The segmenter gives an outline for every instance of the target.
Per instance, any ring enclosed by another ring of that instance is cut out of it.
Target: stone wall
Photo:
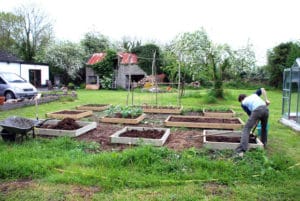
[[[129,81],[128,79],[129,75],[142,75],[146,76],[147,75],[138,65],[134,64],[132,65],[120,65],[119,67],[117,76],[116,81],[117,87],[126,88],[127,88],[128,82]]]

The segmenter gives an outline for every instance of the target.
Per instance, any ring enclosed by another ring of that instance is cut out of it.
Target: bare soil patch
[[[151,130],[146,130],[142,131],[134,129],[127,131],[121,134],[120,137],[124,137],[141,138],[158,139],[162,138],[162,135],[163,137],[165,131]]]
[[[68,110],[64,110],[60,111],[52,113],[53,114],[77,114],[84,113],[82,111]]]
[[[219,123],[236,124],[240,124],[239,120],[237,119],[228,119],[212,118],[202,118],[204,117],[198,118],[192,118],[176,117],[171,117],[169,120],[169,121],[174,122],[189,122],[206,123]]]
[[[132,147],[134,145],[114,144],[110,143],[110,136],[119,130],[127,126],[131,125],[122,124],[124,125],[119,124],[101,123],[98,124],[97,128],[82,135],[75,138],[79,140],[90,141],[88,142],[94,141],[100,144],[100,149],[109,151],[118,150],[122,150],[126,148]],[[202,135],[203,131],[202,129],[172,129],[169,137],[165,143],[164,146],[178,151],[193,147],[197,148],[201,148],[203,143]],[[169,116],[165,114],[149,114],[143,121],[135,126],[142,127],[149,127],[164,128],[164,120]]]
[[[206,137],[207,141],[220,142],[228,142],[239,143],[241,138],[238,136],[217,136],[211,135]],[[254,135],[250,135],[249,138],[249,143],[256,143],[256,137]]]

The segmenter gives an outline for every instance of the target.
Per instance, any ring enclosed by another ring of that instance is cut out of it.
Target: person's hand
[[[270,101],[268,100],[265,101],[265,102],[267,106],[270,105]]]

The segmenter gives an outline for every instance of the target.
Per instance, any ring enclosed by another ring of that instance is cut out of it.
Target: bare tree
[[[48,45],[53,35],[53,31],[52,24],[48,17],[41,9],[34,5],[23,5],[16,9],[16,15],[21,17],[23,19],[19,23],[19,25],[21,32],[17,33],[14,37],[16,39],[20,53],[20,54],[25,61],[35,61],[36,54],[38,53],[44,52],[44,48]]]

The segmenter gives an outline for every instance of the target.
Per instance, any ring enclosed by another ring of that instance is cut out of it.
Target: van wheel
[[[6,92],[5,95],[5,99],[6,101],[10,99],[15,99],[15,97],[13,93],[9,91],[10,92]]]

